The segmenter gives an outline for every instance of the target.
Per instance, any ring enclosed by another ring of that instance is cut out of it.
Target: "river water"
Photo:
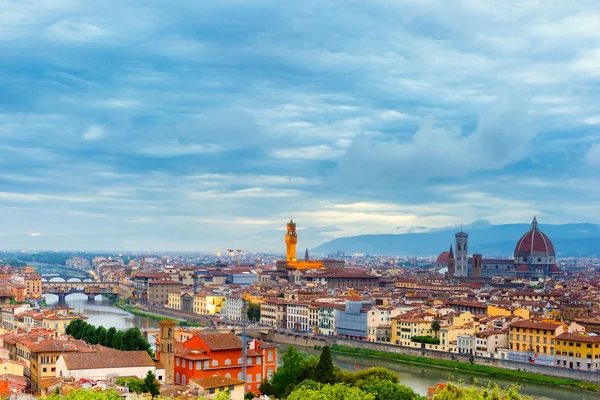
[[[471,374],[409,364],[359,357],[352,357],[344,355],[332,354],[333,362],[342,369],[352,371],[379,366],[392,370],[398,375],[400,382],[409,386],[416,392],[426,396],[428,388],[449,380],[465,382],[470,385],[475,379],[478,385],[485,385],[489,382],[496,383],[502,387],[509,386],[515,382]],[[65,301],[67,306],[71,307],[89,317],[88,322],[94,325],[102,325],[108,328],[127,329],[131,327],[146,328],[158,328],[158,322],[154,320],[132,314],[114,306],[114,301],[100,295],[96,297],[94,301],[89,301],[86,295],[80,294],[68,295]],[[600,396],[596,394],[590,394],[569,390],[519,382],[521,388],[520,392],[541,400],[598,400]],[[58,296],[47,294],[45,299],[49,307],[58,305]],[[283,353],[288,345],[281,343],[279,354]],[[149,336],[149,341],[152,345],[155,339]],[[300,350],[307,350],[302,346],[295,346]],[[315,351],[308,348],[309,352]]]

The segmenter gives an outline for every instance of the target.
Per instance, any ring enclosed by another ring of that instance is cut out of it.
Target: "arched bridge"
[[[44,294],[54,294],[59,296],[59,302],[63,301],[66,296],[73,293],[83,293],[88,295],[88,298],[92,299],[99,294],[118,294],[118,282],[42,282],[42,290]]]

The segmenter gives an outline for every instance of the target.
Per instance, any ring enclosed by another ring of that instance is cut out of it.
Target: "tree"
[[[68,394],[64,395],[58,395],[54,394],[54,393],[46,398],[48,400],[122,400],[121,395],[117,391],[113,390],[100,391],[81,389],[76,390],[71,390]]]
[[[519,388],[517,384],[505,389],[501,389],[496,385],[489,385],[486,387],[478,387],[474,386],[468,387],[464,387],[458,386],[452,383],[448,383],[447,386],[438,392],[433,396],[433,400],[495,400],[499,399],[512,400],[533,400],[528,396],[518,394]]]
[[[398,378],[395,373],[387,369],[380,367],[377,367],[366,370],[362,370],[356,373],[345,371],[337,371],[336,381],[344,383],[361,388],[367,384],[374,381],[388,381],[395,384],[398,383]]]
[[[129,377],[125,378],[121,377],[116,380],[115,384],[123,386],[127,386],[130,392],[141,393],[145,393],[145,388],[144,381],[135,377]]]
[[[249,303],[248,307],[247,308],[247,316],[249,321],[254,321],[259,322],[260,320],[260,305],[255,303]]]
[[[113,347],[113,340],[115,335],[117,331],[116,328],[112,327],[107,330],[106,335],[105,345],[108,347]]]
[[[289,346],[287,351],[281,356],[281,365],[273,376],[271,383],[272,393],[262,393],[272,395],[277,398],[281,398],[290,393],[294,388],[298,384],[307,378],[310,374],[311,368],[307,367],[317,359],[312,359],[299,352],[294,347]]]
[[[301,385],[294,389],[287,398],[289,400],[374,400],[373,395],[365,392],[358,388],[349,386],[344,384],[339,383],[334,385],[324,385],[320,388],[306,387],[308,386]]]
[[[134,328],[130,328],[124,332],[122,338],[122,342],[120,350],[127,351],[137,350],[137,338],[133,329]]]
[[[96,333],[97,343],[104,346],[106,345],[106,335],[107,333],[106,328],[105,328],[102,326],[98,326],[97,330],[96,328]]]
[[[88,343],[93,344],[97,344],[96,335],[96,330],[94,326],[92,325],[86,324],[85,328],[84,333],[81,338],[82,339]]]
[[[313,379],[318,382],[328,384],[333,384],[335,381],[334,368],[330,350],[328,346],[324,346],[320,355],[318,364],[317,365],[313,372]]]
[[[115,349],[121,350],[121,349],[123,345],[123,333],[122,331],[118,331],[114,334],[111,347]]]
[[[436,339],[438,336],[439,332],[441,328],[440,324],[438,320],[433,320],[431,324],[431,330],[435,333]]]
[[[144,380],[144,391],[151,394],[153,398],[154,397],[158,396],[160,394],[159,385],[156,380],[156,376],[153,374],[151,370],[148,370],[147,374]]]
[[[362,385],[362,390],[373,395],[375,400],[417,400],[422,397],[416,393],[408,386],[390,382],[387,380],[372,380],[363,386]]]

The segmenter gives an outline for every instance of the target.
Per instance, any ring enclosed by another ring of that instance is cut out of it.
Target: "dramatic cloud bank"
[[[597,201],[600,195],[600,44],[600,4],[594,0],[567,2],[560,0],[456,0],[292,1],[258,0],[141,2],[126,0],[23,0],[0,3],[0,249],[222,250],[230,248],[281,250],[284,224],[292,215],[301,229],[299,247],[310,247],[329,238],[358,234],[418,231],[482,219],[495,223],[528,221],[535,212],[542,223],[600,222]]]

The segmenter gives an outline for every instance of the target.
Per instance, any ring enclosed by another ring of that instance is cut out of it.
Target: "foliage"
[[[261,321],[260,320],[260,304],[253,303],[249,303],[247,309],[247,313],[248,321],[252,321],[254,320],[257,322]]]
[[[118,392],[113,390],[104,391],[100,391],[81,389],[71,391],[66,395],[62,395],[54,393],[46,398],[48,400],[122,400],[121,396]]]
[[[414,392],[409,386],[391,382],[388,380],[371,380],[360,388],[365,392],[373,395],[375,400],[417,400],[421,398],[421,396]]]
[[[504,369],[490,366],[473,364],[449,360],[440,360],[431,358],[414,356],[396,353],[391,353],[345,346],[336,345],[331,347],[332,352],[347,354],[354,356],[364,356],[390,360],[424,364],[446,368],[460,370],[475,372],[495,377],[501,377],[511,379],[527,381],[549,385],[571,387],[589,391],[600,392],[600,386],[593,383],[566,378],[560,378],[514,370]]]
[[[438,320],[433,320],[431,324],[431,330],[435,332],[437,338],[439,332],[441,328],[440,324]]]
[[[440,339],[429,336],[415,336],[411,337],[411,342],[424,343],[437,345],[440,344]]]
[[[320,355],[318,364],[317,365],[313,372],[313,379],[318,382],[326,384],[333,384],[335,380],[334,367],[330,351],[328,346],[324,346]]]
[[[317,358],[313,356],[308,356],[307,354],[298,352],[294,347],[290,346],[286,352],[282,354],[281,365],[273,376],[271,382],[267,384],[262,384],[259,389],[263,393],[278,398],[286,397],[297,385],[311,376],[311,373],[315,368],[318,362]]]
[[[380,367],[376,367],[356,372],[344,371],[338,371],[336,377],[336,381],[361,388],[367,384],[374,381],[388,381],[395,384],[398,384],[398,378],[395,373],[387,369]]]
[[[246,400],[250,400],[254,399],[255,395],[251,392],[249,392],[245,394],[244,399]]]
[[[13,258],[9,259],[3,259],[2,262],[3,263],[8,265],[12,267],[25,267],[27,264],[25,262],[15,259],[11,259]]]
[[[86,322],[86,320],[78,319],[70,322],[65,331],[67,334],[72,336],[76,339],[81,339],[91,344],[100,344],[120,350],[126,351],[143,350],[148,351],[151,356],[153,354],[150,344],[144,338],[141,332],[137,327],[131,328],[125,331],[117,331],[113,326],[107,330],[101,326],[97,327]]]
[[[149,393],[154,397],[158,396],[160,394],[159,385],[157,381],[156,382],[156,377],[152,372],[151,370],[148,370],[147,374],[143,382],[144,382],[144,386],[145,392]]]
[[[126,386],[128,387],[130,392],[141,393],[145,393],[144,381],[140,379],[133,377],[119,377],[115,382],[117,385]]]
[[[339,383],[334,385],[323,385],[317,388],[302,384],[292,391],[290,395],[286,398],[289,400],[374,400],[373,395],[366,393],[357,387],[353,387]]]
[[[482,388],[473,386],[469,387],[463,387],[450,383],[446,387],[433,396],[433,400],[515,400],[530,400],[532,399],[528,396],[518,394],[519,387],[515,385],[505,389],[501,389],[496,385],[491,385]]]
[[[278,293],[277,297],[280,298],[284,298],[285,296],[286,295],[282,292]]]

